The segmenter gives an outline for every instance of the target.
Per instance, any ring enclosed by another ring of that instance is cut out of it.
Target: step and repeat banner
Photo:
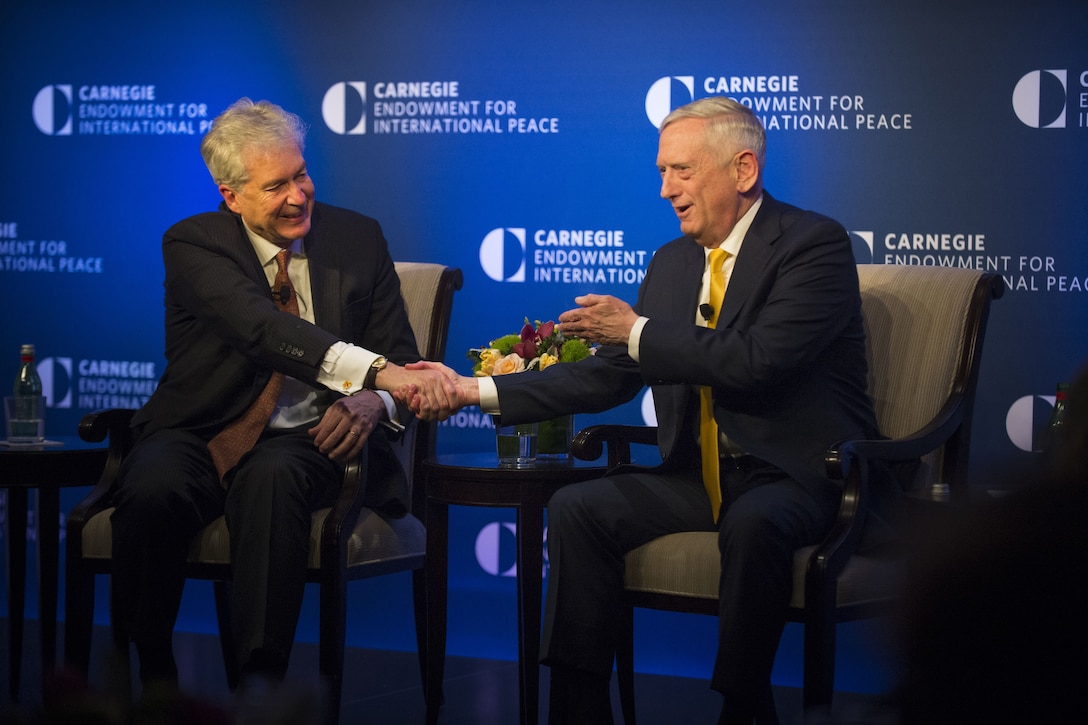
[[[41,1],[8,3],[0,14],[4,172],[0,177],[0,378],[14,378],[20,343],[35,343],[48,402],[48,435],[72,435],[81,416],[100,407],[140,406],[164,369],[161,235],[175,220],[216,207],[220,199],[198,153],[199,142],[214,116],[240,96],[275,101],[310,123],[306,154],[319,199],[379,218],[397,260],[438,262],[462,268],[466,284],[456,297],[446,363],[465,373],[472,367],[465,353],[532,320],[553,320],[583,292],[608,293],[633,301],[654,249],[679,234],[675,215],[660,195],[655,160],[658,122],[675,106],[710,95],[729,95],[754,108],[768,129],[766,188],[780,199],[836,217],[852,233],[858,262],[971,267],[1001,275],[1010,289],[994,306],[983,358],[972,453],[975,482],[983,484],[995,465],[1027,461],[1051,409],[1056,382],[1069,380],[1088,358],[1088,196],[1088,9],[1083,0],[1012,2],[693,2],[674,7],[658,2],[517,1],[288,2],[86,3]],[[513,657],[513,512],[456,509],[451,544],[451,653]],[[672,635],[640,644],[640,667],[703,676],[709,671],[711,623],[694,623],[690,653]],[[441,425],[439,450],[486,450],[495,444],[490,418],[468,408]],[[365,622],[381,622],[390,599],[408,601],[402,582],[370,583],[352,601]],[[412,648],[410,616],[394,627],[357,626],[354,645]],[[643,395],[619,409],[575,422],[645,422],[649,403]],[[181,626],[214,628],[211,607],[205,599],[186,607]]]

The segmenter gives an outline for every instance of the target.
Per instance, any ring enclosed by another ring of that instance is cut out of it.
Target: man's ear
[[[747,149],[734,156],[734,165],[737,181],[737,188],[740,193],[748,193],[757,183],[759,175],[758,161],[753,151]]]
[[[220,184],[218,189],[228,208],[235,213],[240,213],[237,198],[235,192],[228,186],[224,184]]]

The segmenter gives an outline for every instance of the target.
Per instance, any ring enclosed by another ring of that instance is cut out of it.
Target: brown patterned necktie
[[[283,387],[284,375],[274,371],[264,389],[243,414],[229,424],[208,442],[208,448],[221,480],[253,446],[267,425]],[[273,286],[273,297],[281,310],[299,315],[297,297],[287,272],[291,251],[284,249],[276,254],[277,272]]]

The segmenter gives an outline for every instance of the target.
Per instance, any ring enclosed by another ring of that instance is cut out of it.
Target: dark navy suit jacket
[[[825,485],[824,452],[835,442],[876,434],[875,418],[867,392],[867,365],[856,268],[848,235],[837,221],[782,203],[766,194],[737,257],[716,330],[694,324],[706,254],[690,236],[671,241],[656,252],[641,286],[635,311],[649,319],[641,336],[638,364],[621,347],[603,347],[597,355],[577,363],[553,365],[543,372],[495,377],[504,424],[543,419],[570,412],[600,412],[632,399],[646,385],[652,386],[659,427],[659,443],[664,467],[700,467],[693,426],[698,416],[696,385],[712,386],[716,418],[722,431],[746,452],[770,462],[804,485]]]
[[[387,244],[377,221],[349,210],[316,203],[304,248],[308,259],[315,325],[278,309],[271,296],[268,282],[239,216],[225,209],[190,217],[172,226],[164,235],[166,367],[156,390],[132,421],[145,434],[165,427],[187,430],[208,439],[248,408],[274,370],[315,385],[321,392],[321,410],[340,395],[315,384],[325,352],[337,340],[352,342],[400,364],[420,359]],[[383,427],[370,436],[368,502],[374,505],[402,503],[407,490],[403,472],[396,461]]]

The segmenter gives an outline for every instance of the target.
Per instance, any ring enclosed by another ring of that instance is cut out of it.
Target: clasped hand
[[[444,420],[471,401],[466,400],[458,374],[439,362],[421,361],[403,366],[390,365],[380,372],[377,380],[380,387],[391,392],[397,401],[409,407],[421,420]]]
[[[478,405],[480,401],[478,384],[474,378],[460,375],[442,363],[431,361],[420,361],[405,365],[405,370],[442,381],[440,386],[447,396],[443,399],[435,396],[430,396],[424,391],[412,386],[405,386],[394,392],[394,398],[407,405],[421,420],[444,420],[461,408],[468,405]]]
[[[439,364],[423,362],[404,367],[391,363],[377,375],[376,387],[388,391],[399,401],[410,406],[419,417],[426,420],[443,420],[467,403],[461,401],[456,373]],[[372,391],[364,391],[354,395],[341,398],[329,406],[321,420],[308,431],[318,449],[336,462],[346,462],[358,456],[373,430],[387,417],[385,402]]]

